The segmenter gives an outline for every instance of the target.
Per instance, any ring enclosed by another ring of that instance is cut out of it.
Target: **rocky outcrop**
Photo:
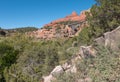
[[[87,18],[86,17],[85,13],[89,11],[87,9],[86,11],[82,11],[79,16],[75,11],[73,12],[72,13],[72,14],[65,17],[66,18],[60,18],[62,19],[55,20],[50,23],[45,25],[45,26],[49,27],[47,26],[52,26],[57,24],[61,22],[70,21],[83,21]]]
[[[87,25],[86,18],[86,17],[85,13],[89,11],[82,11],[82,12],[79,16],[76,12],[72,12],[72,14],[67,16],[64,18],[59,19],[51,22],[52,23],[47,24],[41,29],[40,29],[37,31],[30,32],[26,33],[27,35],[40,39],[47,39],[47,40],[55,38],[66,38],[66,37],[70,38],[75,36],[79,34],[77,33],[80,32],[83,27]]]
[[[60,76],[61,74],[68,73],[77,73],[77,68],[76,63],[77,61],[81,61],[81,59],[91,57],[95,57],[96,53],[95,48],[94,50],[92,46],[86,46],[88,47],[82,46],[81,45],[79,53],[76,53],[76,54],[72,56],[72,58],[65,63],[61,65],[56,66],[50,74],[51,75],[45,76],[43,77],[44,81],[45,82],[53,82],[51,81],[56,79],[55,78]],[[92,82],[90,78],[86,78],[83,80],[84,79],[79,79],[78,82],[82,82],[82,80],[88,82]]]
[[[69,60],[63,64],[62,65],[56,66],[50,74],[50,75],[47,76],[43,78],[44,80],[44,82],[52,82],[50,81],[55,80],[56,76],[58,75],[58,76],[65,73],[77,73],[78,69],[77,71],[77,67],[76,62],[79,62],[83,59],[87,59],[93,57],[91,58],[96,57],[96,55],[97,51],[96,51],[95,47],[91,46],[81,46],[79,50],[79,52],[72,56],[70,60]],[[114,30],[110,32],[105,33],[104,36],[100,37],[96,39],[95,40],[95,41],[97,44],[98,45],[106,47],[108,47],[113,50],[115,51],[120,50],[120,26]],[[81,78],[76,81],[78,82],[92,82],[92,79],[88,77],[87,77],[83,79],[81,79]]]
[[[120,44],[120,26],[114,30],[113,31],[104,33],[104,35],[103,36],[96,39],[95,38],[95,42],[99,45],[107,47],[113,50],[119,50]]]
[[[28,35],[32,37],[34,37],[40,39],[47,39],[47,40],[55,38],[66,38],[66,37],[70,38],[75,36],[78,31],[79,33],[84,26],[85,25],[84,22],[78,22],[76,23],[72,23],[68,25],[63,25],[61,24],[55,27],[49,27],[40,29],[37,31],[30,32],[26,33]]]
[[[64,71],[64,68],[63,67],[59,65],[60,66],[56,66],[51,73],[52,76],[60,76],[60,73],[61,75]]]

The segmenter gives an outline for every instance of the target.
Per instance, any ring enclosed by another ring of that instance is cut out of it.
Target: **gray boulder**
[[[53,75],[54,77],[59,76],[64,73],[64,70],[62,66],[60,65],[58,66],[56,66],[51,73],[52,77]]]
[[[104,46],[116,51],[117,50],[119,50],[120,44],[120,26],[114,30],[113,31],[104,33],[104,36],[96,39],[95,38],[95,42],[99,45]]]

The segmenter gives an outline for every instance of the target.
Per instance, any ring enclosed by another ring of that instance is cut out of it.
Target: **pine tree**
[[[92,15],[88,17],[88,21],[89,21],[91,28],[92,26],[94,30],[95,29],[99,28],[105,30],[102,32],[110,31],[114,29],[118,26],[120,25],[120,0],[96,0],[97,3],[91,8],[91,11],[89,15]]]

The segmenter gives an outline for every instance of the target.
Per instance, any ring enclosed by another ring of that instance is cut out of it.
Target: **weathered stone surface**
[[[67,62],[62,65],[62,66],[64,70],[70,69],[71,67],[71,65]]]
[[[44,78],[43,82],[50,82],[55,79],[54,78],[52,75],[48,75],[50,76],[43,76],[43,80]]]
[[[73,24],[70,25],[60,25],[56,27],[52,27],[51,29],[45,29],[47,28],[40,29],[37,31],[35,31],[27,33],[26,34],[32,37],[38,38],[41,39],[46,39],[50,40],[48,39],[59,38],[66,38],[66,37],[70,38],[74,36],[77,32],[83,28],[84,27],[80,25],[79,22],[76,24],[71,25]]]
[[[81,58],[85,58],[94,57],[96,56],[96,52],[94,48],[91,46],[86,46],[88,47],[82,46],[80,48],[80,52],[79,50],[80,54],[79,52]]]
[[[79,16],[76,12],[72,12],[72,14],[67,16],[64,18],[59,19],[51,22],[52,23],[47,24],[41,29],[40,29],[37,31],[35,31],[27,33],[26,34],[32,37],[34,37],[40,39],[46,39],[50,40],[48,39],[59,38],[66,38],[66,37],[70,38],[75,36],[77,32],[81,32],[80,31],[83,27],[87,25],[85,12],[86,12],[88,11],[83,11]],[[71,21],[74,22],[70,24],[64,23],[66,22],[69,22],[67,21]],[[61,22],[65,22],[62,24]]]
[[[77,68],[75,64],[70,68],[70,72],[73,73],[77,73]]]
[[[63,72],[64,74],[64,70],[62,66],[60,65],[58,66],[56,66],[51,73],[51,75],[55,77],[56,76],[58,76],[62,74]]]
[[[59,77],[60,75],[64,73],[64,70],[62,66],[60,65],[58,66],[56,66],[50,74],[51,75],[45,76],[43,76],[44,82],[53,82],[51,81],[55,79],[55,77]]]
[[[66,18],[60,18],[62,19],[55,20],[50,23],[45,25],[46,26],[52,26],[60,22],[71,21],[82,21],[86,19],[86,17],[85,12],[89,12],[87,11],[82,11],[80,15],[78,15],[75,11],[73,12],[72,13],[72,14],[65,17]]]
[[[103,36],[101,37],[100,37],[94,40],[96,41],[98,45],[104,46],[105,40]]]
[[[85,82],[92,82],[92,79],[88,77],[86,79],[85,77]]]
[[[84,79],[80,79],[76,82],[85,82],[85,80]]]
[[[104,33],[104,36],[99,38],[95,39],[95,41],[98,45],[102,45],[103,46],[108,47],[113,50],[119,50],[120,44],[120,26],[114,30],[110,32]]]
[[[71,13],[73,14],[70,16],[78,16],[76,12],[75,11]]]
[[[80,79],[76,82],[92,82],[92,79],[90,78],[86,78],[84,79]]]

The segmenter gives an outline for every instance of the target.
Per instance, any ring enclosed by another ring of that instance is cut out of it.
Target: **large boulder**
[[[95,42],[99,45],[107,47],[113,50],[119,50],[120,44],[120,26],[114,30],[113,31],[104,33],[104,36],[103,36],[99,38],[95,39]]]

